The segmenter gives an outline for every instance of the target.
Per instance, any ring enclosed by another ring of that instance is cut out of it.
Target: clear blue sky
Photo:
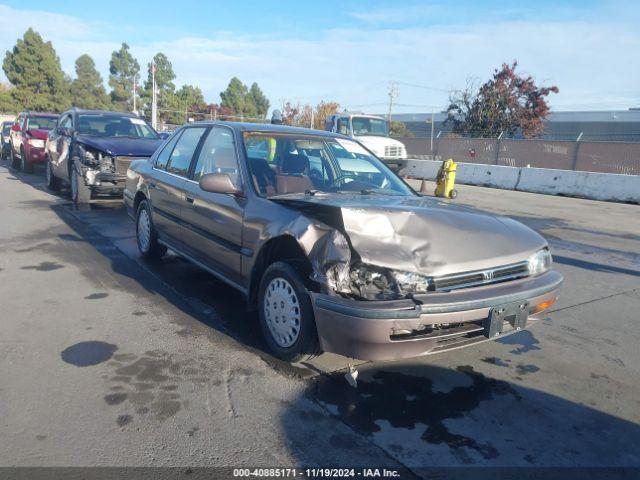
[[[231,75],[240,77],[246,84],[257,80],[275,107],[284,99],[303,101],[338,100],[342,105],[368,111],[383,111],[387,98],[387,84],[391,79],[399,83],[398,111],[426,111],[445,108],[447,92],[471,82],[484,81],[501,62],[518,59],[523,73],[531,74],[541,83],[558,85],[561,92],[550,101],[557,110],[626,108],[640,105],[640,8],[636,2],[558,1],[514,2],[484,1],[447,2],[383,1],[269,1],[197,2],[193,0],[144,2],[92,2],[71,0],[54,5],[50,1],[32,0],[28,2],[0,2],[0,47],[6,51],[30,25],[53,43],[68,74],[73,75],[73,62],[82,52],[91,54],[106,81],[110,53],[125,40],[144,68],[154,53],[162,50],[172,62],[177,75],[176,84],[191,83],[202,87],[208,101],[217,102]]]

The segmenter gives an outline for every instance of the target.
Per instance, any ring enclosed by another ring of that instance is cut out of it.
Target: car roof
[[[59,115],[60,114],[49,112],[39,112],[25,111],[24,114],[28,116],[35,117],[58,117]]]
[[[293,134],[331,138],[337,138],[350,139],[350,137],[332,132],[321,130],[281,125],[244,122],[208,121],[199,121],[185,125],[217,125],[226,126],[238,131],[243,132],[269,133],[280,134]]]
[[[100,110],[80,109],[75,107],[67,111],[72,112],[80,114],[115,114],[121,116],[135,118],[139,118],[135,114],[127,112],[123,112],[104,110]]]

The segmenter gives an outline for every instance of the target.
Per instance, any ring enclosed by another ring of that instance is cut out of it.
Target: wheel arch
[[[284,234],[273,238],[264,243],[257,255],[251,273],[248,298],[248,305],[249,309],[255,309],[257,303],[259,286],[262,276],[268,267],[275,262],[282,261],[289,263],[301,274],[303,280],[307,285],[310,283],[309,276],[312,270],[312,266],[304,250],[294,236],[288,234]]]

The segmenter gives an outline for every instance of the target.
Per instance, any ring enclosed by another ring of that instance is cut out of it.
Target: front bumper
[[[46,162],[46,153],[44,148],[32,147],[27,144],[25,147],[25,152],[26,156],[25,161],[30,164],[38,164]]]
[[[360,301],[321,294],[312,293],[313,306],[320,343],[323,350],[362,360],[390,360],[437,353],[460,348],[489,340],[484,333],[484,327],[493,307],[518,302],[529,301],[530,313],[527,326],[542,317],[545,309],[555,301],[563,278],[557,271],[549,271],[543,275],[473,288],[462,289],[445,293],[434,293],[418,296],[414,300],[382,301]],[[517,331],[506,322],[501,336]],[[548,304],[539,311],[535,311],[536,305]]]
[[[85,180],[85,184],[90,188],[93,193],[100,195],[122,196],[125,186],[126,176],[117,173],[103,172],[86,168],[83,168],[83,172]]]

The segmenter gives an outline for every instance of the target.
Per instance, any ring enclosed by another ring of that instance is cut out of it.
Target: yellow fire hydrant
[[[435,195],[439,197],[444,197],[453,199],[457,196],[457,192],[454,187],[455,185],[455,180],[457,165],[452,158],[444,161],[443,161],[436,178],[437,185],[435,191]]]

